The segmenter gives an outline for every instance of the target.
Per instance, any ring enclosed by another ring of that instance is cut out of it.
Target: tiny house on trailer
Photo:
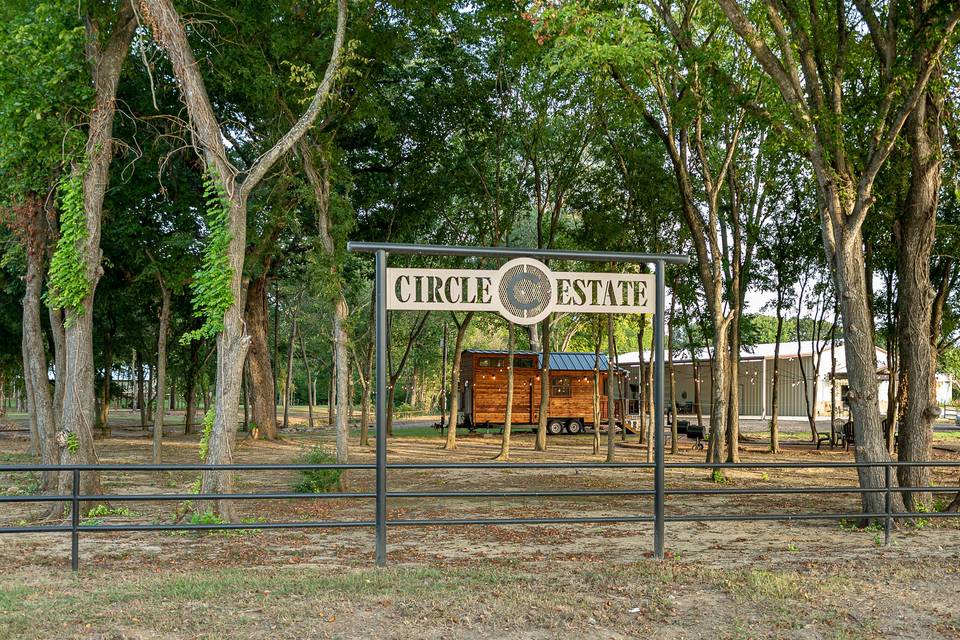
[[[508,351],[466,350],[462,352],[459,390],[461,411],[457,424],[468,428],[481,425],[502,426],[505,420],[507,395]],[[556,435],[564,432],[576,434],[593,425],[593,377],[595,357],[593,353],[552,352],[550,356],[550,386],[547,430],[549,434]],[[530,351],[515,351],[514,356],[514,388],[512,408],[512,426],[518,428],[529,427],[536,430],[539,419],[541,392],[540,371],[542,354]],[[622,424],[625,406],[623,395],[629,393],[626,369],[618,368],[613,391],[616,423]],[[608,414],[607,385],[609,364],[606,355],[601,354],[599,364],[600,379],[599,398],[601,421],[606,423]]]

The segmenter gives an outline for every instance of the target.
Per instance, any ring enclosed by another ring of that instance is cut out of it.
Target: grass
[[[462,567],[402,566],[378,570],[304,566],[288,567],[216,568],[188,571],[166,568],[156,572],[92,570],[73,576],[61,573],[23,573],[0,587],[0,637],[186,637],[209,638],[396,637],[616,637],[652,634],[665,623],[692,632],[681,637],[695,637],[703,618],[691,614],[707,601],[728,609],[716,615],[710,637],[781,637],[781,631],[806,627],[817,637],[846,637],[857,632],[842,617],[823,620],[824,610],[809,603],[839,594],[861,599],[865,586],[852,578],[834,576],[837,571],[856,577],[862,569],[829,567],[826,572],[745,568],[725,569],[690,563],[643,561],[631,563],[575,566],[568,563],[518,561],[508,565],[474,564]],[[871,612],[866,612],[863,621],[872,626]]]
[[[382,570],[338,571],[292,568],[225,569],[182,573],[115,575],[85,572],[74,578],[68,576],[57,579],[56,586],[15,584],[0,586],[0,637],[69,637],[82,627],[99,631],[116,628],[151,628],[166,634],[186,630],[190,637],[236,637],[238,620],[253,607],[275,623],[303,614],[305,624],[318,617],[322,622],[325,609],[348,598],[360,603],[385,599],[448,605],[470,593],[489,593],[523,583],[532,588],[534,579],[487,568],[444,570],[425,567]],[[215,605],[219,613],[211,617],[203,611]],[[56,615],[39,615],[45,611]],[[314,637],[309,631],[304,637]]]
[[[36,457],[28,453],[16,453],[0,452],[0,464],[34,464],[38,462]]]

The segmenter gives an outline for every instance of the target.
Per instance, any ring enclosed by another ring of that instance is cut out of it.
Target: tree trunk
[[[931,91],[921,100],[906,124],[906,131],[911,151],[911,176],[906,208],[894,225],[897,247],[898,297],[901,317],[900,344],[900,363],[905,373],[908,392],[900,437],[899,460],[904,461],[926,461],[932,458],[933,425],[939,413],[936,397],[936,372],[937,352],[931,343],[931,320],[934,295],[930,273],[941,182],[942,146],[942,130],[940,124],[940,106]],[[900,486],[917,487],[930,485],[930,470],[925,467],[901,467],[897,469]],[[903,492],[905,507],[911,511],[931,505],[932,496],[929,492]],[[896,424],[890,424],[890,435],[895,432]]]
[[[514,396],[514,362],[515,340],[515,327],[514,323],[508,320],[508,351],[507,374],[507,388],[505,414],[500,453],[495,459],[502,461],[507,461],[510,457],[510,444],[512,425],[512,407]]]
[[[444,448],[448,450],[456,449],[456,430],[460,406],[459,401],[460,371],[462,359],[462,346],[466,331],[474,315],[472,311],[466,314],[463,320],[457,327],[457,332],[455,340],[455,349],[452,368],[450,374],[450,396],[449,425]]]
[[[189,358],[186,375],[185,386],[186,405],[184,421],[184,435],[190,434],[192,430],[195,411],[196,409],[196,378],[198,374],[199,364],[199,343],[196,341],[191,341],[189,349]]]
[[[669,331],[667,348],[668,352],[668,360],[667,364],[671,390],[671,454],[675,455],[679,452],[678,433],[678,423],[676,393],[676,382],[674,362],[674,327],[677,280],[675,276],[671,296],[671,300],[669,320],[668,325]]]
[[[100,47],[100,35],[92,20],[88,21],[87,63],[90,67],[96,101],[91,112],[85,151],[86,166],[82,177],[85,220],[84,236],[75,248],[82,263],[87,286],[86,294],[76,307],[65,309],[65,344],[66,350],[63,403],[63,417],[57,437],[60,464],[98,464],[93,442],[94,407],[95,403],[93,355],[92,350],[93,300],[97,284],[102,273],[100,243],[103,199],[109,182],[109,169],[113,151],[112,129],[115,112],[116,91],[123,63],[128,53],[136,22],[132,5],[126,0],[121,2],[113,30],[104,47]],[[83,472],[81,476],[79,491],[84,494],[101,494],[99,472]],[[57,490],[62,494],[69,493],[73,484],[71,474],[61,473]],[[94,505],[89,502],[84,505],[84,513]]]
[[[696,348],[691,346],[692,367],[692,371],[694,378],[694,403],[698,427],[703,429],[703,416],[701,404],[701,385],[699,361],[696,355]]]
[[[349,369],[347,344],[348,340],[347,332],[349,311],[343,291],[343,282],[335,266],[331,271],[331,284],[335,285],[332,335],[334,360],[333,364],[335,385],[332,401],[328,402],[328,410],[335,408],[336,413],[332,416],[336,434],[336,453],[338,462],[344,463],[348,461],[349,428],[348,415],[350,402],[348,393]],[[318,210],[317,217],[318,235],[324,250],[331,261],[335,260],[336,248],[333,233],[333,219],[330,213],[330,171],[328,155],[322,153],[319,172],[315,163],[313,150],[305,135],[298,144],[307,177],[313,188]]]
[[[639,321],[640,325],[637,336],[638,352],[638,385],[639,391],[638,396],[639,432],[639,440],[640,444],[644,444],[646,439],[646,426],[647,404],[646,400],[648,396],[647,381],[647,375],[644,358],[644,336],[646,324],[646,314],[641,314]]]
[[[372,390],[372,380],[374,361],[373,336],[368,346],[365,358],[365,373],[362,382],[361,407],[360,440],[361,446],[369,446],[369,424]]]
[[[137,404],[140,415],[141,429],[146,430],[148,425],[147,417],[145,391],[145,383],[144,366],[140,350],[135,350],[134,355],[137,383]]]
[[[593,454],[597,455],[600,451],[601,411],[599,398],[600,392],[600,352],[602,341],[603,330],[602,321],[598,315],[597,329],[594,354],[593,385],[592,403],[594,435],[593,440]]]
[[[170,315],[171,292],[162,278],[158,276],[161,289],[161,306],[158,333],[157,386],[157,399],[154,416],[152,448],[153,464],[160,464],[162,460],[162,445],[165,405],[167,357],[167,338]]]
[[[538,420],[538,425],[535,442],[535,451],[545,451],[547,447],[547,424],[549,416],[550,380],[550,316],[548,315],[542,322],[542,342],[541,347],[542,359],[540,371],[541,375],[541,393]]]
[[[58,432],[62,421],[63,403],[63,396],[65,387],[66,357],[64,318],[62,310],[50,307],[48,315],[50,320],[51,332],[53,341],[55,384],[53,394],[53,414],[55,427]]]
[[[657,357],[662,357],[662,354],[655,354],[651,348],[651,356],[647,363],[647,372],[646,376],[647,384],[647,406],[648,418],[646,430],[646,462],[652,462],[654,453],[653,449],[655,434],[655,421],[656,411],[654,383],[654,359]],[[625,427],[622,432],[625,433]]]
[[[305,347],[305,343],[303,333],[299,331],[299,344],[301,353],[301,357],[305,371],[308,396],[308,426],[311,431],[314,427],[314,422],[313,407],[315,403],[314,388],[312,381],[312,375]]]
[[[269,440],[278,438],[275,398],[275,384],[268,343],[269,317],[267,298],[268,275],[266,271],[251,281],[248,288],[245,309],[245,322],[250,341],[249,351],[247,355],[248,371],[251,382],[250,393],[248,397],[254,426],[252,431],[254,439],[261,438]]]
[[[298,319],[296,315],[292,318],[287,348],[287,357],[283,399],[283,429],[289,428],[289,407],[292,400],[293,367],[295,342],[298,331]]]
[[[615,462],[615,431],[616,425],[613,386],[614,382],[613,375],[612,362],[614,350],[614,325],[613,314],[608,314],[607,321],[608,347],[608,363],[606,383],[607,389],[608,427],[607,449],[606,462],[610,463]],[[549,334],[545,331],[545,336]]]
[[[542,351],[542,346],[539,328],[540,328],[540,325],[535,323],[527,326],[529,345],[530,351]]]
[[[113,362],[114,322],[112,318],[108,320],[111,326],[107,333],[105,342],[104,365],[97,423],[104,431],[108,437],[110,433],[109,421],[109,413],[111,398],[111,390]]]
[[[56,446],[56,425],[53,400],[50,393],[48,374],[48,366],[41,322],[41,302],[47,250],[46,223],[40,203],[37,199],[26,204],[27,218],[23,240],[26,251],[27,266],[25,280],[25,291],[22,302],[22,347],[24,382],[32,436],[35,440],[35,452],[39,454],[41,464],[48,465],[58,463],[58,452]],[[53,472],[46,471],[41,474],[41,490],[49,493],[56,485],[56,479]],[[62,370],[57,370],[58,377]]]
[[[778,297],[778,302],[776,310],[777,322],[772,378],[771,399],[771,410],[770,433],[771,438],[770,451],[774,453],[780,453],[778,416],[779,408],[779,398],[778,389],[779,381],[780,347],[782,339],[783,325],[783,321],[782,306]]]
[[[860,233],[856,232],[851,238],[838,238],[835,265],[836,290],[842,293],[840,297],[849,388],[848,398],[854,420],[856,448],[855,457],[858,462],[883,462],[891,460],[884,445],[877,397],[878,389],[876,352],[870,331],[871,321],[866,295]],[[861,488],[882,488],[884,484],[884,470],[882,466],[857,469]],[[884,497],[882,493],[868,492],[861,494],[863,510],[867,513],[879,513],[884,511]],[[904,506],[895,494],[892,509],[898,511]]]
[[[715,324],[713,339],[713,360],[711,368],[711,376],[713,395],[711,405],[709,446],[707,447],[706,462],[721,462],[725,460],[724,452],[726,436],[726,422],[728,406],[727,401],[730,392],[728,376],[729,368],[728,358],[729,354],[727,321],[715,319],[722,317],[722,311],[715,310],[712,315]]]
[[[245,364],[243,375],[242,390],[243,421],[241,428],[243,432],[249,432],[250,428],[250,422],[249,399],[250,395],[249,391],[250,387],[249,372],[249,367]]]
[[[330,374],[328,378],[327,401],[327,422],[328,426],[332,426],[334,424],[335,398],[335,389],[336,367],[331,365],[330,370]],[[335,359],[334,349],[331,343],[331,356]],[[388,434],[392,435],[392,427]]]
[[[731,463],[740,463],[739,448],[739,420],[740,400],[739,396],[740,324],[740,312],[736,302],[731,315],[730,330],[730,343],[729,350],[730,356],[728,378],[729,389],[727,417],[727,455],[726,462]]]
[[[294,125],[260,156],[246,172],[242,182],[237,181],[238,169],[230,163],[221,128],[214,111],[184,26],[171,0],[139,0],[141,7],[140,15],[151,29],[156,40],[166,53],[180,86],[196,142],[201,151],[206,166],[221,182],[229,203],[227,225],[230,241],[226,252],[230,271],[229,287],[232,301],[224,313],[222,329],[217,338],[217,367],[216,412],[209,440],[207,462],[214,464],[229,464],[232,460],[237,427],[237,415],[243,367],[250,341],[243,322],[244,294],[243,270],[246,244],[247,198],[252,190],[267,174],[280,158],[292,149],[317,118],[339,71],[348,11],[347,0],[338,0],[337,26],[330,61],[309,105]],[[205,493],[230,493],[234,484],[231,471],[208,471],[203,474],[201,491]],[[221,500],[218,505],[221,516],[232,521],[236,520],[230,500]]]
[[[335,393],[335,405],[336,412],[334,421],[336,436],[336,458],[338,463],[347,463],[349,458],[349,425],[348,421],[349,401],[348,389],[349,365],[347,326],[349,313],[346,301],[341,291],[335,300],[333,323],[334,365],[336,374]]]
[[[892,273],[886,277],[888,300],[888,310],[886,339],[888,380],[886,421],[888,425],[897,425],[899,421],[900,375],[898,335],[900,321],[899,304],[895,297],[893,288]],[[893,450],[888,439],[888,451]]]
[[[279,361],[280,363],[279,346],[280,306],[279,284],[275,282],[274,287],[274,297],[273,320],[273,337],[271,367],[271,375],[274,415],[274,422],[276,422],[276,407],[281,404],[280,392],[278,382],[280,378]],[[269,334],[269,327],[267,327],[268,332]]]

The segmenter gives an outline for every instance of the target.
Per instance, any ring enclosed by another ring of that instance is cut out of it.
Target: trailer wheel
[[[583,426],[581,421],[577,419],[572,419],[567,422],[566,429],[570,434],[575,435],[581,433],[583,430]]]
[[[558,435],[562,433],[564,429],[564,424],[561,420],[552,419],[548,422],[547,429],[548,434],[553,435]]]

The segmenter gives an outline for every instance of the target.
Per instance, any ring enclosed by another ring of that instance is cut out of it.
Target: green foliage
[[[209,232],[200,267],[194,274],[191,285],[194,315],[204,321],[201,327],[184,335],[180,342],[185,343],[205,337],[213,337],[223,330],[225,313],[234,301],[231,287],[232,273],[229,257],[229,246],[231,239],[229,228],[230,205],[222,179],[214,168],[209,168],[204,178],[204,195],[206,203],[205,221]]]
[[[104,523],[103,517],[119,517],[132,518],[141,516],[142,514],[124,507],[112,508],[105,504],[100,503],[94,506],[87,514],[86,518],[81,521],[81,525],[99,525]]]
[[[71,431],[67,433],[67,447],[68,451],[71,455],[75,455],[79,450],[79,441],[77,436],[75,432]]]
[[[120,517],[138,517],[142,514],[125,507],[120,507],[112,508],[105,504],[96,504],[88,513],[87,516],[92,518],[99,517],[113,516]]]
[[[201,461],[206,461],[209,446],[209,442],[215,418],[215,408],[211,407],[204,416],[203,425],[203,431],[199,443],[199,456]]]
[[[303,479],[294,486],[294,491],[300,493],[326,493],[338,487],[342,473],[342,469],[306,469],[299,471]],[[336,462],[335,458],[326,452],[320,447],[315,447],[297,461],[301,464],[332,464]]]
[[[27,482],[21,486],[19,485],[8,486],[5,490],[0,490],[0,493],[7,495],[35,495],[39,494],[41,489],[40,482],[40,478],[38,474],[34,472],[30,472],[26,474]]]
[[[189,523],[195,525],[223,524],[225,522],[222,517],[211,510],[209,510],[202,512],[196,512],[192,513],[189,519]]]
[[[61,180],[58,191],[60,198],[60,235],[55,252],[52,258],[49,271],[50,290],[48,296],[48,303],[54,307],[73,311],[78,314],[83,313],[83,302],[92,291],[92,285],[88,276],[81,250],[88,237],[84,204],[83,176],[84,168],[79,166]]]
[[[84,117],[94,91],[84,59],[85,34],[77,4],[71,0],[5,0],[0,6],[0,106],[0,201],[16,200],[26,192],[45,193],[66,158],[74,157],[82,151],[85,136],[83,128],[76,126]]]
[[[655,42],[638,4],[632,9],[626,4],[612,7],[588,0],[583,1],[542,4],[540,10],[525,14],[534,26],[537,41],[542,44],[552,44],[550,70],[580,74],[586,69],[601,69],[605,67],[630,68],[649,61],[655,48]]]

